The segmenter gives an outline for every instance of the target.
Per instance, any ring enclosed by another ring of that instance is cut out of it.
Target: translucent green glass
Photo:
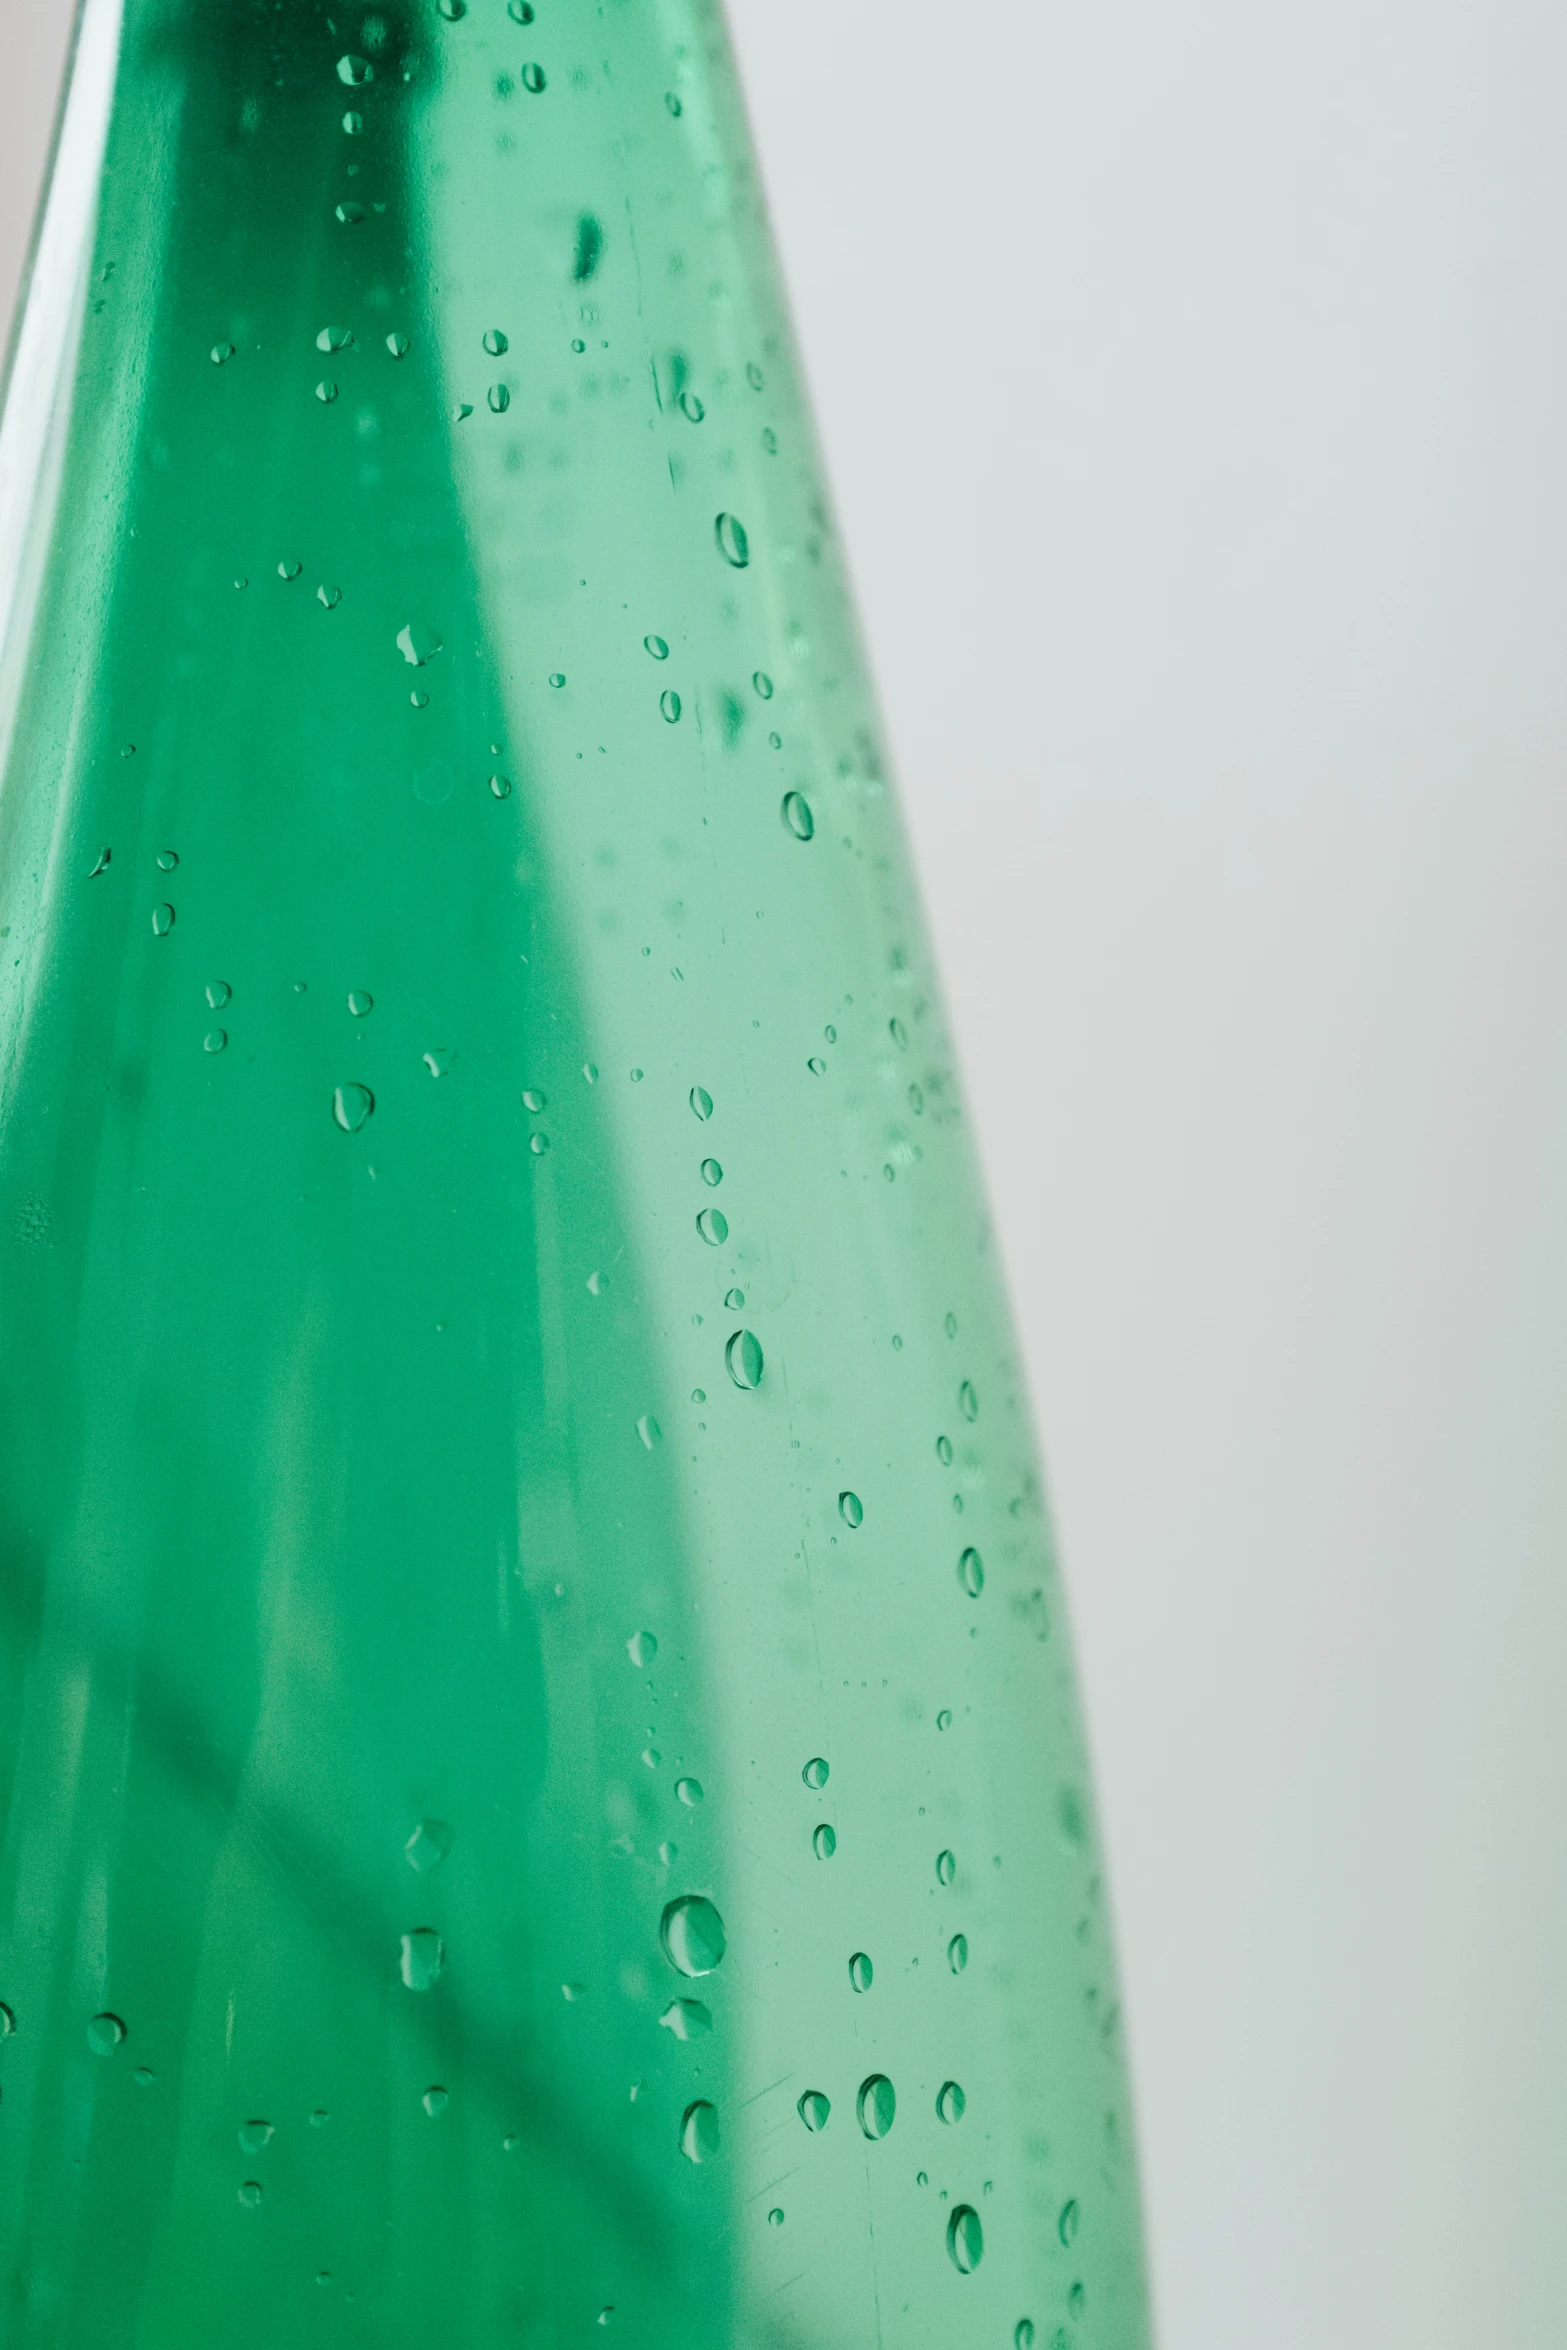
[[[1065,1625],[1018,1366],[719,12],[702,0],[391,0],[369,16],[274,0],[89,0],[0,450],[0,1499],[0,2337],[19,2350],[510,2350],[616,2337],[639,2350],[1131,2350],[1146,2339],[1136,2183],[1099,1860]]]

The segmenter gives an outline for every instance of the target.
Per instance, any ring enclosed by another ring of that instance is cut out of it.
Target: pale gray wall
[[[959,1029],[1035,1386],[1075,1601],[1122,1941],[1164,2350],[1540,2350],[1567,2335],[1567,921],[1567,19],[1550,0],[1324,0],[1311,12],[1236,0],[1055,0],[731,0],[770,189]],[[57,0],[0,0],[0,265],[14,255],[45,81],[59,44]]]

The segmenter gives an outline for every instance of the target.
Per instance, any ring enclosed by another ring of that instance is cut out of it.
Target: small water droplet
[[[936,1442],[936,1453],[943,1465],[950,1465],[953,1459],[953,1448],[951,1442],[945,1435],[940,1435]]]
[[[424,666],[441,650],[443,641],[435,630],[422,622],[408,621],[398,633],[395,641],[406,662],[415,666]]]
[[[347,1133],[355,1133],[361,1130],[374,1111],[375,1101],[370,1089],[356,1082],[349,1082],[337,1087],[334,1092],[332,1104],[333,1119],[340,1129]]]
[[[143,2088],[153,2085],[156,2077],[151,2068],[143,2066],[136,2068],[133,2074],[133,2080],[136,2086]]]
[[[893,1017],[888,1024],[890,1038],[900,1050],[906,1050],[908,1041],[906,1029],[900,1019]]]
[[[542,1156],[548,1153],[551,1147],[551,1138],[546,1132],[536,1132],[529,1137],[529,1150],[532,1155]]]
[[[852,1490],[845,1490],[838,1495],[839,1515],[851,1530],[858,1530],[863,1524],[864,1510],[861,1498]]]
[[[614,2304],[608,2304],[601,2309],[596,2320],[597,2324],[602,2327],[609,2325],[614,2317]]]
[[[961,1552],[957,1571],[961,1586],[970,1597],[977,1598],[982,1592],[984,1584],[984,1569],[980,1552],[970,1545]]]
[[[1062,2207],[1057,2222],[1059,2239],[1064,2247],[1071,2247],[1079,2232],[1080,2218],[1079,2205],[1075,2199],[1069,2199]]]
[[[701,1783],[693,1777],[687,1776],[676,1781],[675,1793],[682,1804],[689,1808],[694,1808],[704,1801],[704,1790]]]
[[[215,980],[207,983],[205,990],[206,1001],[212,1009],[222,1009],[231,1001],[233,992],[230,984],[225,981]]]
[[[755,691],[763,701],[772,699],[774,692],[773,679],[764,671],[758,670],[753,673],[752,682]]]
[[[1035,2328],[1031,2319],[1025,2317],[1020,2319],[1015,2327],[1013,2336],[1014,2350],[1032,2350],[1035,2339]]]
[[[837,1840],[834,1828],[828,1823],[823,1822],[817,1826],[812,1835],[812,1846],[816,1857],[821,1861],[829,1860],[835,1853],[837,1846]]]
[[[566,681],[565,673],[557,671],[549,674],[548,682],[551,688],[558,690],[564,688]]]
[[[680,2134],[680,2151],[691,2163],[700,2164],[713,2158],[719,2150],[720,2138],[717,2110],[712,2104],[704,2100],[697,2100],[687,2107],[682,2118]]]
[[[215,1027],[207,1032],[203,1039],[203,1051],[214,1056],[226,1050],[228,1039],[227,1031],[219,1027]]]
[[[520,25],[525,25],[534,21],[535,12],[533,0],[507,0],[507,12],[513,21]]]
[[[282,559],[277,566],[278,575],[286,581],[293,581],[302,574],[302,562],[296,559]]]
[[[14,2012],[8,2004],[0,2002],[0,2041],[13,2036],[17,2030]]]
[[[422,1053],[422,1060],[432,1076],[438,1078],[450,1072],[455,1063],[456,1055],[455,1049],[450,1047],[434,1047]]]
[[[687,1998],[673,2000],[659,2018],[660,2025],[682,2042],[707,2034],[712,2028],[712,2015],[707,2006],[699,2000]]]
[[[685,417],[694,424],[699,424],[705,418],[705,406],[699,395],[693,389],[683,389],[679,396],[678,404]]]
[[[335,216],[342,225],[359,225],[366,217],[366,208],[356,201],[350,200],[339,203],[335,208]]]
[[[431,1928],[416,1928],[402,1935],[400,1946],[400,1969],[402,1981],[412,1991],[423,1992],[432,1988],[443,1970],[445,1954],[441,1935]]]
[[[364,1018],[374,1009],[374,999],[368,991],[356,989],[349,991],[346,1001],[349,1012],[354,1018]]]
[[[826,1061],[818,1056],[811,1056],[807,1063],[808,1069],[814,1074],[818,1076],[826,1073]]]
[[[112,849],[104,846],[100,851],[96,862],[90,871],[88,878],[94,878],[99,876],[109,869],[112,857]]]
[[[263,2187],[259,2181],[249,2180],[242,2183],[237,2190],[238,2200],[243,2207],[254,2208],[260,2204],[263,2196]]]
[[[1074,2319],[1080,2320],[1083,2314],[1086,2298],[1085,2287],[1081,2281],[1074,2281],[1068,2293],[1068,2311]]]
[[[948,2220],[946,2234],[948,2251],[955,2267],[964,2275],[972,2274],[982,2262],[984,2248],[982,2227],[978,2214],[971,2205],[963,2204],[953,2210]]]
[[[966,1380],[961,1383],[958,1393],[959,1408],[964,1419],[969,1422],[976,1421],[979,1407],[976,1392],[971,1382]]]
[[[263,2150],[275,2134],[273,2125],[267,2120],[258,2118],[247,2121],[240,2126],[238,2133],[238,2143],[241,2150],[249,2154],[258,2153]]]
[[[486,395],[487,404],[492,413],[503,414],[509,409],[511,396],[508,386],[501,381],[489,386]]]
[[[359,112],[351,110],[344,113],[341,119],[341,127],[346,135],[354,136],[362,134],[364,127],[364,118]]]
[[[949,1311],[944,1320],[944,1328],[949,1339],[955,1338],[958,1330],[958,1321],[955,1312]]]
[[[212,363],[221,367],[236,354],[232,343],[223,342],[212,346],[210,356]]]
[[[950,1971],[954,1974],[960,1974],[967,1966],[969,1953],[966,1936],[960,1933],[952,1938],[948,1946],[947,1955]]]
[[[731,1379],[738,1388],[752,1391],[759,1386],[763,1374],[764,1362],[763,1350],[753,1332],[742,1329],[734,1332],[726,1343],[725,1358]]]
[[[865,1952],[856,1952],[849,1958],[848,1969],[852,1988],[857,1993],[864,1993],[873,1985],[874,1973],[872,1961]]]
[[[650,1769],[656,1769],[661,1761],[661,1753],[655,1748],[650,1746],[643,1749],[640,1756],[642,1763]]]
[[[449,2094],[445,2087],[440,2085],[431,2085],[423,2094],[421,2102],[427,2114],[433,2117],[438,2115],[445,2110],[449,2101]]]
[[[447,21],[459,21],[467,14],[467,0],[437,0],[438,12]]]
[[[349,53],[339,58],[336,68],[338,79],[346,86],[359,87],[370,83],[374,78],[374,68],[369,60],[361,56]]]
[[[713,1097],[706,1089],[698,1085],[692,1087],[688,1099],[692,1111],[699,1121],[705,1122],[711,1118],[714,1108]]]
[[[540,94],[546,88],[546,78],[544,70],[541,65],[531,62],[522,66],[520,79],[524,87],[532,94]]]
[[[943,1709],[937,1713],[936,1724],[938,1731],[943,1732],[951,1728],[953,1717],[950,1710]]]
[[[939,1883],[945,1887],[950,1886],[955,1879],[957,1865],[955,1855],[951,1850],[945,1849],[938,1854],[936,1865],[936,1872]]]
[[[743,1309],[745,1302],[744,1292],[738,1288],[732,1288],[726,1292],[724,1300],[725,1306],[731,1310],[738,1311]]]
[[[830,1766],[825,1758],[818,1756],[809,1760],[803,1768],[801,1774],[803,1782],[814,1791],[820,1791],[827,1783],[830,1773]]]
[[[661,1866],[669,1867],[678,1856],[678,1846],[671,1841],[665,1840],[657,1847],[657,1856]]]
[[[409,1864],[417,1873],[424,1874],[436,1869],[444,1860],[451,1846],[453,1831],[448,1822],[430,1817],[420,1821],[404,1843],[404,1854]]]
[[[664,101],[666,108],[672,117],[678,118],[683,111],[682,104],[678,96],[673,91],[665,93]]]
[[[309,2116],[309,2126],[317,2129],[325,2127],[329,2119],[328,2110],[319,2108],[313,2110]]]
[[[409,697],[410,705],[416,709],[422,709],[428,706],[430,697],[426,691],[416,688],[410,691]]]
[[[686,1895],[667,1904],[660,1921],[660,1939],[666,1954],[678,1971],[689,1977],[701,1977],[714,1971],[723,1959],[727,1945],[722,1917],[713,1902],[702,1895]]]
[[[126,2025],[117,2015],[107,2012],[93,2016],[87,2027],[87,2039],[89,2047],[95,2054],[106,2055],[114,2052],[126,2039]]]
[[[667,641],[657,634],[647,634],[643,640],[644,647],[651,657],[658,661],[666,660],[670,651]]]
[[[702,1210],[696,1218],[696,1227],[702,1239],[709,1245],[715,1247],[722,1246],[727,1239],[729,1228],[727,1220],[722,1211],[715,1207]]]
[[[784,795],[780,805],[780,817],[786,828],[796,839],[806,843],[813,838],[815,829],[814,814],[808,801],[799,791],[791,790]]]
[[[776,2228],[782,2226],[785,2220],[785,2213],[781,2207],[774,2207],[768,2211],[768,2224]]]
[[[328,610],[335,609],[342,599],[342,590],[335,585],[323,584],[317,588],[317,600]]]
[[[482,342],[484,350],[491,356],[504,356],[509,348],[509,338],[502,329],[492,328],[483,333]]]
[[[715,516],[714,531],[718,551],[726,563],[736,568],[745,568],[750,561],[748,535],[742,523],[732,514],[725,512]]]
[[[813,2133],[819,2133],[827,2124],[831,2109],[828,2097],[819,2091],[808,2090],[797,2100],[797,2110],[807,2129]]]
[[[652,1664],[658,1652],[658,1643],[655,1635],[648,1631],[639,1631],[631,1636],[627,1643],[628,1654],[634,1666],[640,1670]]]
[[[154,908],[151,919],[151,925],[154,936],[161,937],[168,935],[174,926],[176,917],[173,905],[163,901]]]
[[[878,2140],[885,2138],[892,2128],[896,2113],[896,2097],[893,2085],[886,2075],[873,2074],[862,2083],[857,2094],[856,2111],[861,2130],[868,2139]]]
[[[660,696],[659,706],[662,715],[666,722],[672,724],[677,723],[681,716],[682,705],[680,695],[672,689],[666,689]]]
[[[410,347],[409,339],[406,334],[399,331],[392,331],[385,337],[385,346],[394,360],[399,360],[406,355]]]
[[[966,2097],[961,2085],[954,2080],[948,2080],[941,2086],[936,2099],[936,2110],[939,2121],[947,2125],[955,2125],[961,2120],[966,2109]]]
[[[645,1414],[638,1419],[636,1426],[638,1434],[645,1448],[650,1452],[661,1439],[661,1429],[657,1420],[650,1414]]]
[[[315,339],[317,348],[324,353],[334,353],[353,346],[355,338],[352,329],[345,325],[328,325],[319,331]]]
[[[570,349],[577,354],[582,354],[586,347],[585,342],[579,338],[574,338],[571,342]]]

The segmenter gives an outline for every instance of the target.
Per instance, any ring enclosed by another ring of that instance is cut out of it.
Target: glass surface
[[[1065,1624],[1019,1370],[719,13],[689,0],[453,0],[333,14],[301,0],[89,0],[0,450],[0,1640],[0,2333],[30,2350],[570,2345],[606,2326],[639,2350],[1140,2346],[1146,2337],[1135,2175],[1100,1866]]]

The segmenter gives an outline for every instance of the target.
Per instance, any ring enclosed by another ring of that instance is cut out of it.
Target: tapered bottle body
[[[694,0],[453,0],[332,15],[301,0],[88,0],[0,446],[0,2023],[0,2299],[7,2341],[87,2350],[573,2343],[602,2322],[639,2350],[1145,2342],[1136,2189],[1102,1882],[1062,1608],[1019,1373],[719,15]]]

